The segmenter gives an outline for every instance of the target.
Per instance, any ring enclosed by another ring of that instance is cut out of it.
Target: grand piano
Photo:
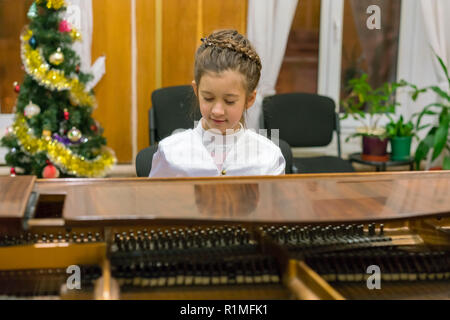
[[[0,298],[5,299],[334,299],[450,299],[450,172],[431,172],[361,173],[241,177],[154,179],[143,178],[38,180],[30,176],[0,177]]]

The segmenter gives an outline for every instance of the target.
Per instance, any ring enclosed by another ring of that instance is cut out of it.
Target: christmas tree
[[[93,90],[87,91],[86,86],[93,76],[80,70],[80,58],[72,48],[74,41],[81,41],[81,33],[62,16],[66,9],[65,0],[36,0],[29,9],[28,16],[30,24],[24,28],[21,38],[21,54],[23,66],[26,73],[22,84],[15,83],[15,90],[18,94],[14,124],[7,131],[0,143],[9,149],[5,159],[11,170],[11,174],[24,174],[47,178],[66,177],[101,177],[117,162],[112,150],[106,147],[106,139],[102,136],[103,130],[91,115],[96,106]]]

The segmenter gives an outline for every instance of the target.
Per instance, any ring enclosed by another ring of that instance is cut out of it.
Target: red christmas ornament
[[[18,82],[14,82],[14,91],[17,93],[21,92],[20,91],[20,84],[19,86]]]
[[[95,124],[92,124],[90,127],[91,131],[96,132],[97,132],[98,128]]]
[[[64,109],[64,118],[65,120],[69,120],[69,113],[67,109]]]
[[[45,167],[44,168],[42,174],[43,178],[48,179],[58,178],[60,174],[58,169],[54,166],[51,164],[49,164]]]
[[[80,65],[77,65],[76,68],[76,72],[77,74],[80,73]]]
[[[10,171],[10,175],[12,176],[16,176],[16,172],[14,167],[11,167]]]
[[[70,32],[72,31],[71,26],[69,22],[65,20],[62,20],[59,25],[59,31],[63,33],[66,32]]]

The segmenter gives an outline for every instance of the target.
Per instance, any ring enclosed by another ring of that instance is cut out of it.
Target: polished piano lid
[[[37,177],[33,176],[17,176],[13,177],[7,176],[0,176],[0,221],[7,219],[22,219],[26,210],[27,204],[35,182]]]
[[[184,222],[188,221],[286,223],[324,223],[328,222],[377,221],[410,218],[422,216],[441,216],[450,215],[450,171],[433,172],[357,173],[245,177],[187,178],[153,179],[145,178],[123,179],[75,179],[39,180],[35,185],[35,191],[44,194],[65,194],[63,217],[67,225],[73,225],[96,222],[103,224],[115,224],[125,221],[153,220],[157,222]]]

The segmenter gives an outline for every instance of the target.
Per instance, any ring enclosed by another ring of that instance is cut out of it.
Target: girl
[[[244,113],[255,102],[256,90],[260,77],[262,65],[259,56],[246,38],[234,30],[223,30],[212,33],[208,38],[203,38],[201,45],[196,52],[194,73],[195,79],[192,83],[196,98],[202,117],[195,128],[174,134],[160,141],[157,151],[154,155],[150,177],[191,177],[220,176],[277,175],[284,174],[285,168],[285,160],[278,146],[268,139],[250,130],[244,129],[245,120]]]

